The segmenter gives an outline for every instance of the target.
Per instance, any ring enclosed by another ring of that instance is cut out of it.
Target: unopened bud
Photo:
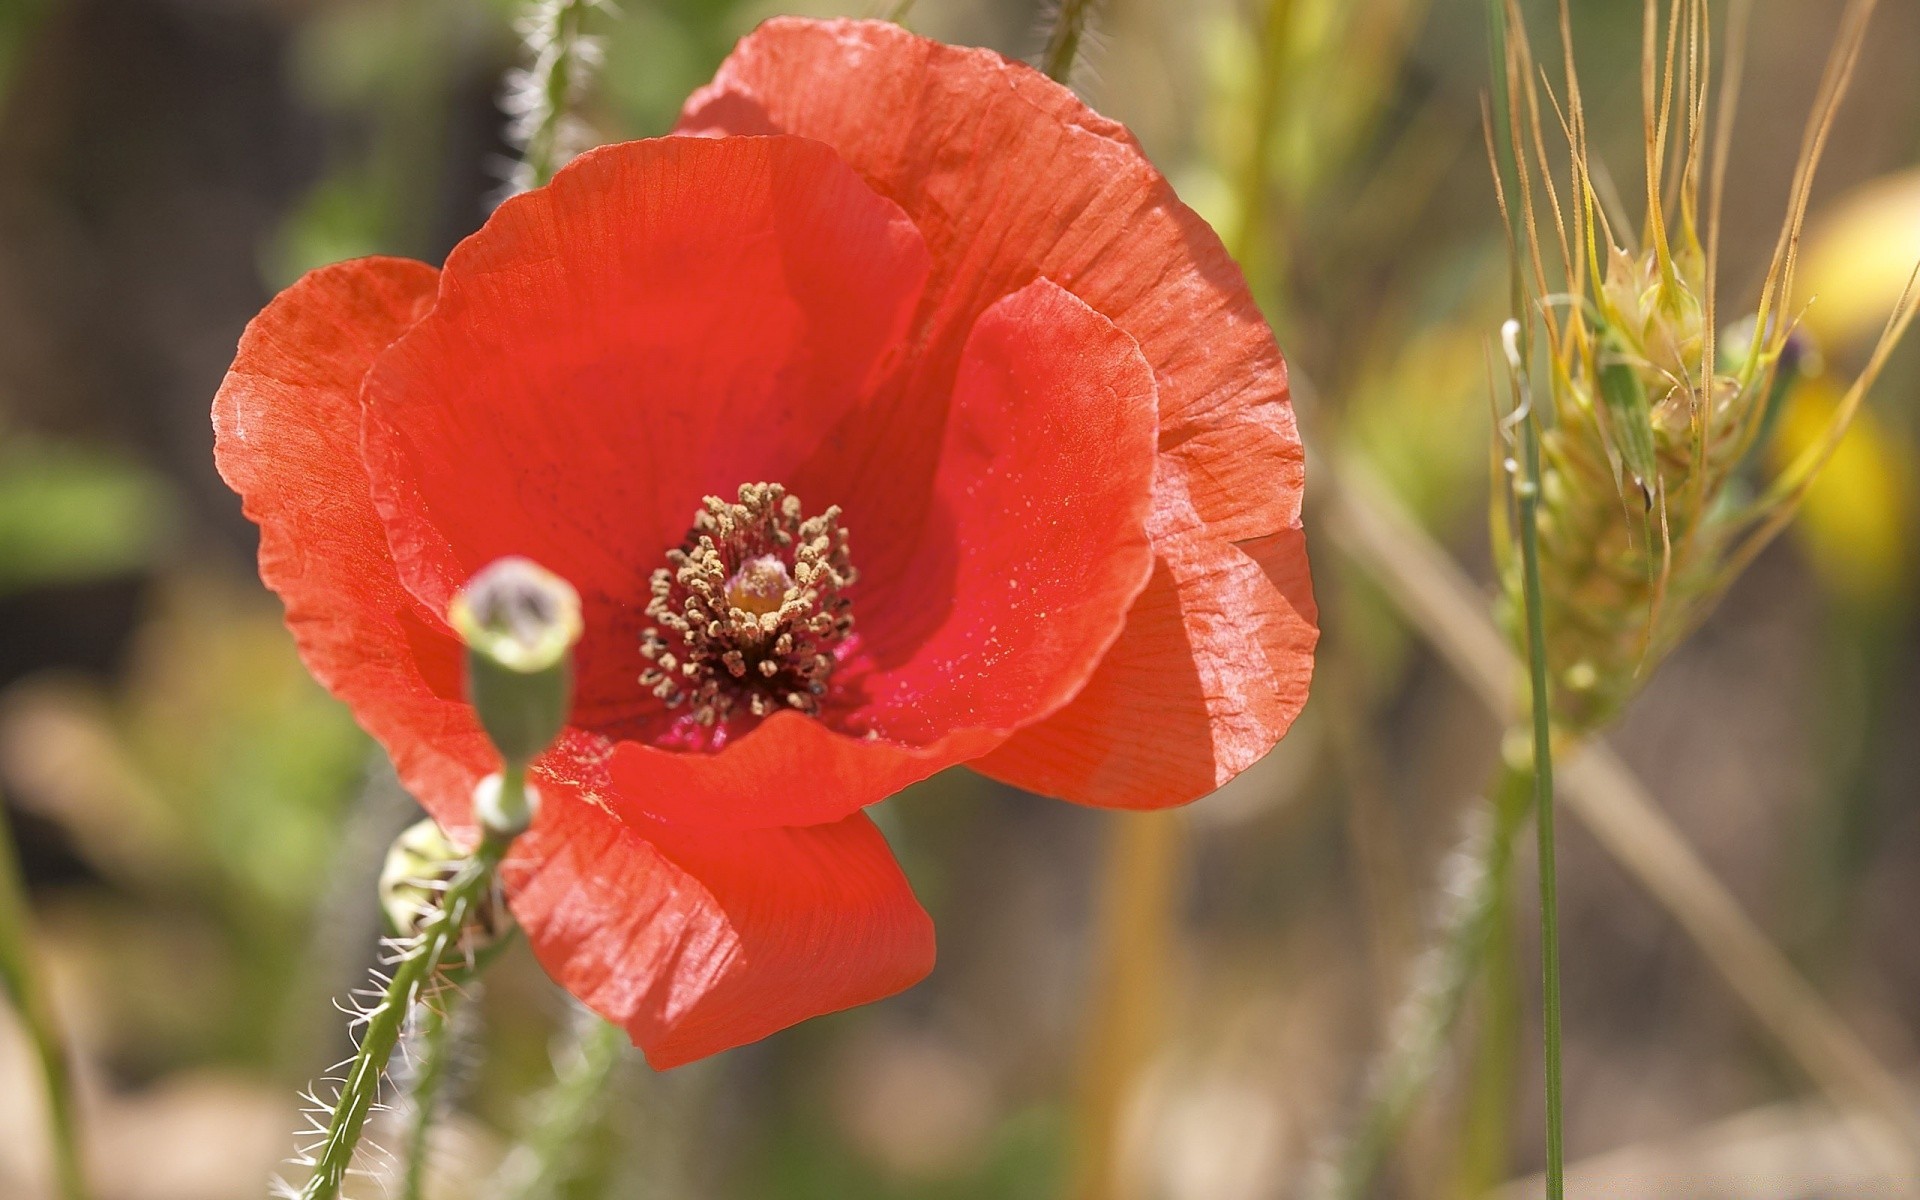
[[[378,893],[383,914],[390,929],[401,938],[418,936],[427,918],[438,909],[446,884],[459,870],[467,858],[432,819],[423,819],[406,829],[390,847],[380,875]],[[467,918],[459,936],[448,949],[447,958],[470,958],[501,938],[509,918],[490,895]]]
[[[572,684],[571,652],[583,629],[579,596],[566,581],[527,559],[509,556],[481,570],[453,600],[448,620],[468,646],[468,694],[482,725],[507,765],[521,767],[547,748],[564,728],[570,707]]]

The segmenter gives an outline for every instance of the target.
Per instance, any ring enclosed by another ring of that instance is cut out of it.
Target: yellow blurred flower
[[[1862,408],[1803,498],[1793,528],[1795,538],[1817,573],[1838,596],[1857,605],[1876,608],[1899,602],[1914,573],[1920,502],[1913,466],[1897,439],[1870,409]],[[1788,402],[1769,452],[1777,469],[1783,470],[1804,451],[1827,435],[1843,397],[1843,389],[1824,377],[1796,387]]]
[[[1877,179],[1854,190],[1816,222],[1809,236],[1797,290],[1804,309],[1803,325],[1823,344],[1838,346],[1865,342],[1879,335],[1920,260],[1920,167]]]

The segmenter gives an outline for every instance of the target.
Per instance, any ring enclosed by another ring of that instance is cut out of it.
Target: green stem
[[[1518,1052],[1524,1020],[1517,959],[1515,905],[1511,887],[1503,890],[1491,921],[1477,993],[1479,1025],[1472,1060],[1451,1195],[1464,1199],[1487,1196],[1509,1177],[1510,1120],[1518,1074]]]
[[[1532,418],[1521,421],[1525,476],[1516,486],[1519,535],[1522,553],[1523,596],[1526,615],[1531,703],[1534,794],[1539,864],[1541,959],[1545,1069],[1546,1177],[1548,1200],[1561,1200],[1564,1194],[1564,1171],[1560,963],[1551,717],[1538,543],[1537,514],[1540,490],[1540,460],[1537,428]]]
[[[432,1127],[440,1112],[439,1095],[448,1072],[454,1040],[452,1033],[455,1007],[461,994],[453,988],[443,988],[421,1006],[417,1036],[418,1066],[410,1088],[411,1120],[408,1132],[406,1162],[401,1194],[403,1200],[422,1200],[430,1167]]]
[[[577,74],[581,66],[575,50],[582,38],[586,15],[594,0],[559,0],[552,11],[551,25],[540,34],[548,40],[546,46],[536,52],[534,86],[539,92],[538,118],[528,133],[523,158],[529,187],[543,186],[564,165],[561,141],[565,125],[582,81]]]
[[[558,1064],[555,1082],[537,1105],[538,1118],[504,1161],[488,1195],[498,1200],[543,1200],[556,1195],[575,1167],[575,1149],[605,1111],[608,1091],[630,1049],[630,1040],[624,1029],[583,1010],[568,1048]]]
[[[1372,1179],[1436,1069],[1449,1035],[1458,1022],[1470,984],[1477,976],[1508,885],[1514,841],[1528,811],[1531,773],[1521,767],[1505,767],[1494,792],[1492,827],[1470,835],[1444,892],[1452,898],[1440,925],[1436,944],[1420,962],[1414,986],[1395,1018],[1384,1057],[1376,1067],[1368,1101],[1357,1128],[1310,1193],[1318,1200],[1356,1200],[1367,1195]]]
[[[1546,1179],[1548,1200],[1562,1200],[1564,1188],[1561,1003],[1551,706],[1546,651],[1543,589],[1540,577],[1538,515],[1542,480],[1538,416],[1530,410],[1533,397],[1527,371],[1531,361],[1533,307],[1521,256],[1527,233],[1524,189],[1518,186],[1520,167],[1510,96],[1507,10],[1502,0],[1488,0],[1494,157],[1507,205],[1511,306],[1516,335],[1511,349],[1515,396],[1524,414],[1518,420],[1523,474],[1514,484],[1517,534],[1520,544],[1530,701],[1534,791],[1538,838],[1545,1075]]]
[[[1268,233],[1268,209],[1272,179],[1269,152],[1278,127],[1294,28],[1294,0],[1267,0],[1261,39],[1261,64],[1252,99],[1251,128],[1242,164],[1238,190],[1239,208],[1236,222],[1224,238],[1231,254],[1241,267],[1256,297],[1271,314],[1273,301],[1287,289],[1268,285],[1275,280],[1284,280],[1284,272],[1272,261],[1274,247]]]
[[[1060,7],[1041,60],[1041,69],[1052,79],[1063,84],[1068,84],[1077,59],[1080,45],[1097,0],[1060,0]]]
[[[59,1025],[38,970],[32,944],[28,901],[3,800],[0,800],[0,984],[18,1011],[40,1067],[46,1097],[52,1157],[59,1196],[64,1200],[84,1200],[88,1195],[78,1148],[77,1123],[72,1078]]]
[[[300,1194],[302,1200],[336,1200],[351,1165],[367,1118],[375,1105],[388,1062],[413,1009],[436,978],[441,963],[454,949],[474,912],[492,893],[498,867],[512,839],[488,830],[473,853],[446,884],[437,906],[424,918],[418,935],[405,946],[377,1003],[368,1011],[359,1044],[334,1103],[324,1141],[312,1151],[313,1174]],[[509,773],[503,785],[517,804],[524,785],[523,774]]]

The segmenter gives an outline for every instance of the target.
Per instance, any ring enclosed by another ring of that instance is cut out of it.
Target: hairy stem
[[[1078,58],[1080,46],[1097,0],[1061,0],[1040,64],[1042,70],[1051,78],[1063,84],[1068,84]]]
[[[1394,1017],[1384,1056],[1375,1069],[1363,1113],[1346,1143],[1322,1170],[1309,1194],[1316,1200],[1357,1200],[1370,1194],[1370,1183],[1438,1066],[1445,1045],[1460,1016],[1471,982],[1476,978],[1508,884],[1514,841],[1525,818],[1531,793],[1531,772],[1510,766],[1503,771],[1493,793],[1491,822],[1479,816],[1448,864],[1442,893],[1449,899],[1433,945],[1417,964],[1409,994]]]
[[[301,1200],[336,1200],[351,1166],[367,1119],[376,1103],[387,1065],[414,1008],[434,982],[443,961],[453,952],[476,909],[492,895],[498,867],[512,839],[488,830],[473,853],[446,884],[432,910],[422,918],[418,934],[403,945],[380,997],[366,1014],[358,1046],[332,1106],[324,1140],[310,1152],[314,1172],[300,1194]],[[525,773],[509,771],[502,787],[524,797]]]
[[[508,134],[522,149],[521,163],[513,177],[514,191],[525,190],[547,184],[570,157],[568,130],[573,110],[585,86],[588,72],[598,60],[598,44],[584,33],[586,16],[597,0],[537,0],[521,26],[532,60],[524,72],[513,76],[504,103],[513,117]]]
[[[88,1196],[78,1147],[77,1124],[72,1080],[63,1037],[37,965],[32,943],[28,902],[3,801],[0,801],[0,984],[18,1012],[39,1066],[45,1091],[53,1167],[60,1200],[84,1200]]]
[[[605,1112],[609,1090],[630,1050],[630,1040],[624,1029],[582,1009],[568,1045],[557,1058],[555,1082],[536,1104],[536,1119],[504,1161],[487,1195],[494,1200],[546,1200],[557,1195],[576,1165],[576,1148]]]
[[[423,1200],[430,1167],[432,1126],[441,1112],[440,1093],[447,1075],[455,1039],[453,1035],[454,1007],[462,997],[454,988],[444,988],[421,1005],[417,1032],[418,1064],[410,1088],[411,1117],[408,1128],[405,1169],[401,1191],[402,1200]]]

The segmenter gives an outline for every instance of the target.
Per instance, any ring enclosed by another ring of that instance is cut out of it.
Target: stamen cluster
[[[707,495],[682,547],[668,552],[668,565],[653,572],[647,614],[655,622],[642,634],[642,652],[653,664],[639,680],[669,707],[687,705],[703,727],[721,722],[742,707],[758,718],[787,707],[814,715],[854,624],[845,592],[856,580],[838,505],[804,520],[802,503],[778,483],[741,484],[736,503]]]

